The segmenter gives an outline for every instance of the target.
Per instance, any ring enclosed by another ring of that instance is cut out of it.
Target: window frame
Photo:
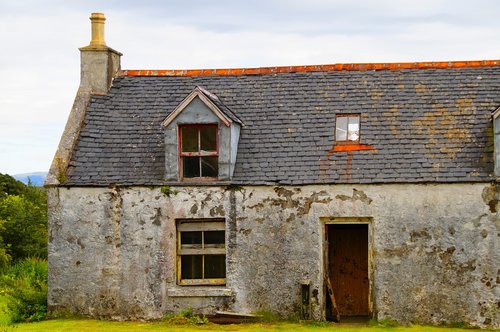
[[[227,238],[225,220],[224,218],[216,218],[212,219],[176,219],[176,231],[177,235],[176,240],[176,250],[177,284],[182,286],[199,285],[197,286],[226,285],[227,269]],[[202,256],[202,279],[182,279],[182,256],[186,255],[197,255]],[[224,255],[224,278],[204,278],[205,268],[205,255]],[[202,232],[202,249],[182,248],[181,241],[181,232]],[[223,248],[204,248],[204,242],[203,238],[206,231],[224,231],[224,244]]]
[[[197,177],[184,177],[184,157],[199,157],[200,161],[199,168],[200,175],[202,175],[201,157],[217,157],[217,164],[219,164],[219,159],[220,155],[219,150],[219,127],[217,123],[198,123],[194,124],[178,124],[178,157],[179,177],[181,181],[187,181],[185,182],[194,181],[210,181],[217,180],[219,176],[219,166],[217,169],[217,176],[213,177],[205,177],[201,176]],[[182,130],[185,128],[197,128],[198,138],[198,152],[182,152]],[[201,140],[200,129],[203,128],[211,128],[209,127],[215,128],[216,132],[215,134],[216,142],[216,151],[202,152],[201,147]]]
[[[337,144],[357,144],[360,142],[361,134],[361,114],[336,114],[335,121],[335,133],[334,131],[336,145]],[[349,118],[357,118],[358,120],[358,139],[356,140],[348,140],[350,139],[343,140],[339,140],[337,139],[338,121],[339,118],[348,118],[347,121],[346,136],[348,139],[349,135]]]

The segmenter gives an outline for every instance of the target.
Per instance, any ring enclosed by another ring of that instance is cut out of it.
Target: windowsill
[[[229,297],[233,295],[233,291],[231,289],[227,288],[202,287],[201,287],[176,287],[167,289],[167,296],[172,297]]]
[[[187,178],[189,177],[184,177],[179,181],[188,183],[189,182],[213,182],[218,181],[218,178],[216,177],[193,177]]]
[[[360,143],[360,141],[358,140],[336,140],[335,143],[335,145],[359,145]]]
[[[215,180],[213,181],[207,181],[203,182],[195,181],[184,182],[180,181],[165,181],[162,185],[171,186],[185,187],[194,186],[227,186],[232,184],[232,182],[228,180]]]
[[[359,141],[342,141],[338,142],[335,142],[334,146],[333,147],[330,151],[331,152],[344,152],[355,151],[370,150],[374,150],[376,149],[372,146],[368,145],[360,144]]]

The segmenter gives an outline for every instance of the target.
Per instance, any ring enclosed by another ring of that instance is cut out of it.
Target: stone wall
[[[162,188],[130,187],[102,188],[49,188],[49,310],[65,309],[87,315],[118,319],[159,318],[166,312],[179,310],[191,306],[199,312],[209,313],[218,310],[253,312],[263,309],[275,311],[285,316],[295,315],[299,310],[301,281],[309,281],[312,289],[312,314],[315,319],[324,319],[323,272],[323,255],[324,217],[370,217],[372,308],[376,318],[419,323],[467,322],[479,326],[500,326],[499,308],[500,252],[498,241],[500,222],[497,216],[498,190],[491,184],[437,184],[433,185],[320,185],[296,187],[247,186],[243,187],[176,187]],[[225,286],[176,286],[175,258],[176,238],[175,219],[180,218],[216,218],[226,219],[227,267],[227,281]]]

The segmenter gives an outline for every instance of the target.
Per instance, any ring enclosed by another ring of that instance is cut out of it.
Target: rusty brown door
[[[369,289],[368,266],[368,224],[333,224],[328,226],[329,252],[329,276],[330,280],[339,310],[341,316],[367,316],[370,314],[369,309]]]

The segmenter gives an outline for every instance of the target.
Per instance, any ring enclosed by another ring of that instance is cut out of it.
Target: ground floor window
[[[224,219],[183,219],[177,221],[177,275],[178,283],[182,285],[218,285],[225,284],[226,280],[226,261],[225,230],[225,223]]]

